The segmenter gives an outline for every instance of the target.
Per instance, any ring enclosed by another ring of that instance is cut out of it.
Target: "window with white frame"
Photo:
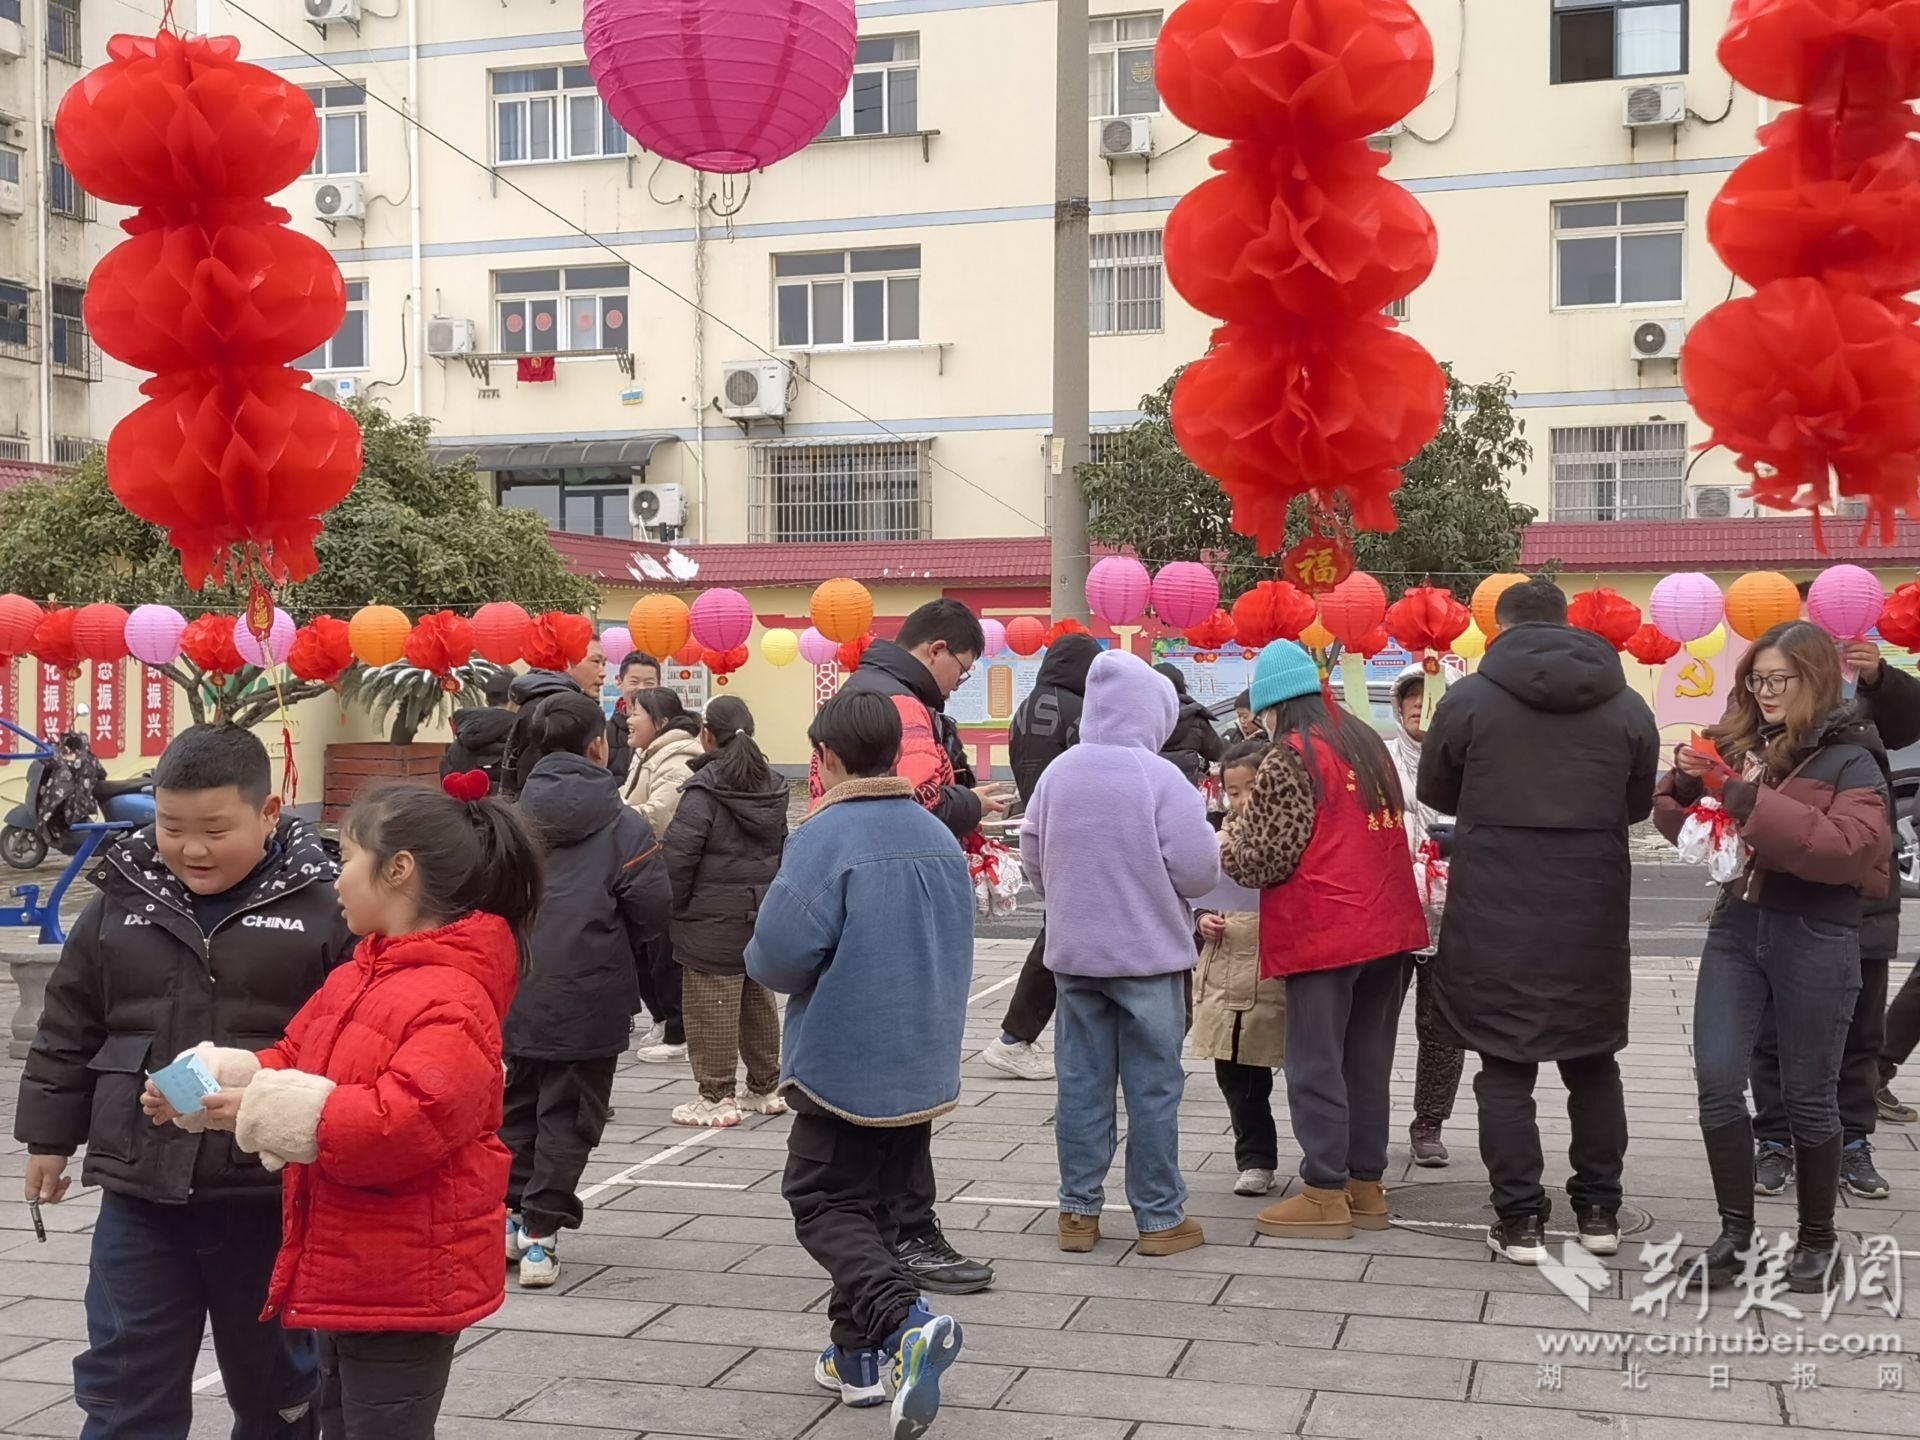
[[[294,368],[314,372],[367,370],[370,363],[370,351],[368,321],[368,281],[351,279],[346,281],[347,308],[340,327],[330,340],[294,362]]]
[[[1098,335],[1157,333],[1164,328],[1162,234],[1159,230],[1096,233],[1090,236],[1090,334]]]
[[[71,219],[86,221],[94,218],[93,199],[79,184],[68,168],[59,152],[53,128],[49,127],[46,133],[48,165],[48,197],[49,209],[52,214]]]
[[[913,34],[858,39],[852,80],[837,112],[829,121],[820,138],[917,133],[919,126],[917,103],[919,36]]]
[[[906,246],[774,256],[776,343],[785,349],[810,349],[909,342],[920,338],[920,246]]]
[[[366,172],[367,144],[367,106],[365,86],[344,84],[306,88],[305,93],[317,111],[320,133],[319,144],[307,173],[311,175],[358,175]]]
[[[1555,308],[1677,303],[1683,298],[1685,223],[1685,196],[1676,195],[1633,199],[1572,201],[1554,204]]]
[[[1552,80],[1555,84],[1684,73],[1687,67],[1687,8],[1685,0],[1552,0]]]
[[[594,85],[588,66],[579,65],[493,72],[491,79],[493,102],[496,163],[503,164],[545,163],[627,155],[627,136],[607,110]]]
[[[1094,118],[1157,113],[1161,107],[1154,72],[1155,46],[1162,22],[1162,12],[1152,12],[1092,18],[1089,23],[1089,115]]]
[[[45,41],[48,55],[75,65],[81,64],[83,52],[80,19],[80,0],[47,0]]]
[[[1650,423],[1637,425],[1560,427],[1550,430],[1552,485],[1550,519],[1557,521],[1594,521],[1680,519],[1685,515],[1686,426],[1679,423]]]
[[[499,349],[506,354],[623,351],[628,348],[629,266],[616,264],[496,272],[494,277]]]
[[[877,443],[753,445],[750,475],[750,533],[754,540],[779,542],[888,541],[921,539],[926,529],[926,443],[888,439]]]

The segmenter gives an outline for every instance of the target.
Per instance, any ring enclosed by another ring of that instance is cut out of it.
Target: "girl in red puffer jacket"
[[[484,776],[449,776],[446,796],[402,786],[378,790],[356,804],[342,829],[343,864],[338,889],[348,927],[366,939],[294,1018],[281,1045],[258,1053],[202,1045],[197,1051],[223,1087],[192,1120],[236,1132],[237,1143],[275,1170],[284,1165],[283,1239],[264,1315],[323,1332],[322,1430],[329,1440],[431,1440],[459,1332],[501,1306],[506,1272],[501,1243],[510,1155],[496,1135],[502,1116],[501,1022],[518,980],[523,936],[542,890],[539,851],[509,806],[485,798]],[[177,1117],[150,1086],[143,1104],[158,1122]]]

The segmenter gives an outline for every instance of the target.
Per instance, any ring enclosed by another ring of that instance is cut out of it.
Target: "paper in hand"
[[[150,1074],[149,1079],[176,1112],[183,1116],[203,1110],[203,1097],[218,1092],[221,1087],[197,1055],[190,1055]]]

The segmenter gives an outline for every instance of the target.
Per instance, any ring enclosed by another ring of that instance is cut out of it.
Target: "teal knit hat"
[[[1290,640],[1276,640],[1267,645],[1258,655],[1250,688],[1251,709],[1257,715],[1278,704],[1312,694],[1321,689],[1321,679],[1316,664],[1303,647]]]

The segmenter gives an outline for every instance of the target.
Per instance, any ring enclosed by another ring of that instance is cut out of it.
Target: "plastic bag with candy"
[[[1010,848],[1000,841],[987,838],[975,832],[965,844],[973,884],[977,916],[984,918],[1002,917],[1014,913],[1017,907],[1017,897],[1024,886],[1024,876],[1018,859]]]
[[[1733,817],[1725,812],[1718,799],[1708,796],[1692,807],[1676,841],[1676,847],[1681,859],[1688,863],[1705,865],[1714,884],[1727,884],[1737,879],[1745,870],[1750,852],[1745,842],[1740,838]]]

